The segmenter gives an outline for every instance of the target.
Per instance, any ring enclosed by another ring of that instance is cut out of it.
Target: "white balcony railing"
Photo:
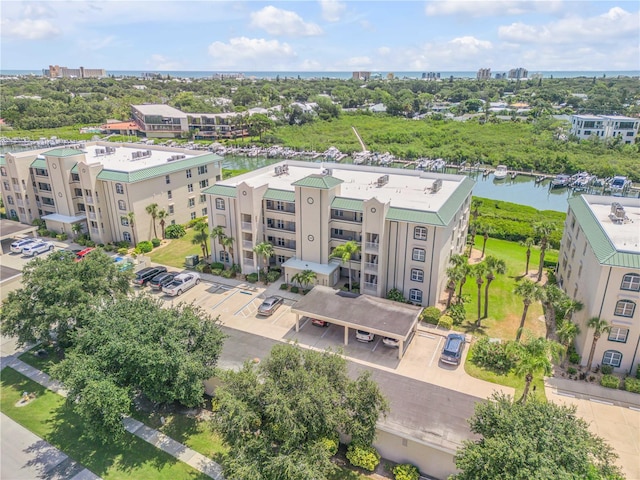
[[[24,205],[24,201],[22,199],[18,199],[17,198],[16,203],[18,206],[22,206],[23,207]]]
[[[93,198],[92,196],[86,196],[84,197],[86,202],[87,203],[92,204],[94,203]]]
[[[253,241],[245,240],[243,240],[242,243],[243,248],[248,250],[252,250],[254,245],[253,246]]]
[[[378,268],[378,263],[373,263],[365,262],[364,265],[365,270],[368,271],[372,271],[377,272]]]
[[[365,282],[363,283],[364,289],[364,290],[371,291],[377,291],[378,286],[377,283]]]
[[[93,228],[93,226],[90,230],[92,234],[97,234],[99,233],[99,229],[97,228]]]
[[[252,223],[250,222],[241,222],[241,227],[243,230],[247,230],[251,231],[252,229]]]
[[[369,250],[378,251],[379,247],[379,243],[370,242],[366,242],[365,244],[365,248]]]
[[[94,212],[89,212],[88,214],[89,218],[94,220],[97,219],[97,214]]]

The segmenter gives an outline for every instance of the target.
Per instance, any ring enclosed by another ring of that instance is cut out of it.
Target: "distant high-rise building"
[[[371,72],[361,71],[356,71],[352,72],[352,79],[355,80],[363,81],[367,81],[369,80],[371,76]]]
[[[477,79],[480,80],[486,80],[491,79],[491,68],[480,68],[477,73]]]
[[[495,79],[506,79],[506,73],[496,73],[495,75]]]
[[[520,67],[513,69],[509,70],[508,77],[510,79],[526,79],[528,76],[528,70],[522,67]]]
[[[429,80],[439,80],[440,78],[440,73],[438,72],[426,72],[422,74],[422,79]]]
[[[50,65],[48,69],[43,69],[43,75],[50,78],[99,78],[106,77],[106,73],[105,69],[90,69],[82,67],[75,69],[65,67],[61,67],[57,65]]]

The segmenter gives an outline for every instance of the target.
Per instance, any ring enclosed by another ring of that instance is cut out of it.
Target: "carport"
[[[38,228],[37,226],[23,224],[15,221],[4,219],[0,219],[0,245],[6,240],[20,236],[25,236],[30,233],[35,236]],[[0,255],[4,254],[3,248],[0,246]]]
[[[355,294],[323,286],[316,286],[291,308],[291,312],[296,314],[296,333],[300,328],[300,319],[302,315],[318,319],[344,327],[344,344],[348,345],[349,329],[359,329],[385,337],[396,339],[399,343],[398,358],[401,359],[416,330],[421,307],[404,304],[381,298],[362,294]]]

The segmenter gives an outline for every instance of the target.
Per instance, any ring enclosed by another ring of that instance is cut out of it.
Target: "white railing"
[[[241,222],[241,228],[244,230],[252,230],[252,223],[250,222]]]
[[[88,215],[90,219],[94,219],[94,221],[97,217],[97,216],[95,212],[89,212]]]
[[[366,242],[365,245],[365,247],[366,249],[378,251],[379,247],[379,243],[370,242]]]
[[[97,234],[99,233],[99,229],[97,228],[92,228],[90,229],[92,234]]]
[[[94,203],[93,198],[92,196],[86,196],[84,197],[86,202],[87,203],[92,204]]]
[[[365,262],[364,265],[365,270],[376,271],[378,270],[378,265],[377,263],[373,263]]]
[[[373,291],[377,291],[378,286],[377,283],[365,282],[363,283],[365,291],[366,290]]]
[[[248,250],[252,250],[254,245],[252,241],[247,240],[243,240],[242,243],[243,248],[247,249]]]

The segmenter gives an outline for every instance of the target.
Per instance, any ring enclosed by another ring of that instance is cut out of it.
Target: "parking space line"
[[[281,309],[279,309],[280,311],[279,315],[276,316],[275,320],[272,321],[271,324],[274,324],[287,313],[289,313],[291,308],[285,305],[285,308]],[[287,309],[288,307],[288,311]]]
[[[374,346],[372,350],[372,352],[374,352],[380,343],[381,339],[379,337],[378,340]]]
[[[240,314],[245,309],[253,303],[253,302],[258,299],[252,298],[251,300],[242,306],[239,310],[234,313],[234,316],[236,316]],[[237,290],[234,294],[238,292]],[[244,317],[244,314],[243,315]],[[246,316],[245,317],[246,319]]]
[[[321,339],[322,337],[323,339],[328,332],[331,327],[331,324],[329,324],[329,325],[325,330],[325,332],[321,335]]]
[[[439,350],[439,346],[442,340],[442,337],[440,337],[437,344],[430,361],[429,366],[431,367],[433,363],[435,357]]]
[[[238,292],[237,290],[227,297],[223,299],[217,303],[214,306],[210,307],[214,310]]]
[[[303,317],[307,319],[300,325],[300,329],[304,328],[304,326],[308,323],[309,319],[309,317]]]

